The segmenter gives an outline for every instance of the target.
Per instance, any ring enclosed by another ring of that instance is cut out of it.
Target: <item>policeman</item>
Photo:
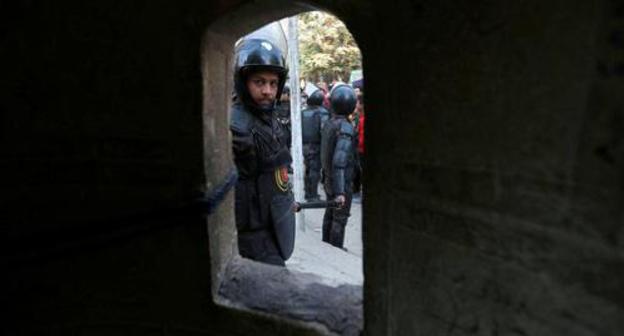
[[[352,113],[356,104],[356,96],[354,90],[346,84],[336,84],[330,94],[330,104],[332,117],[323,125],[321,147],[321,160],[323,172],[325,176],[324,187],[328,200],[335,200],[340,208],[327,208],[323,218],[322,240],[340,248],[343,248],[345,227],[349,218],[352,196],[352,183],[355,160],[355,150],[354,129],[347,116]]]
[[[321,168],[320,155],[321,131],[323,123],[329,119],[329,113],[323,106],[324,94],[319,88],[309,96],[306,102],[308,107],[302,111],[302,136],[305,171],[304,183],[305,185],[305,200],[310,201],[319,200],[318,189],[318,184],[320,180],[320,172]]]
[[[276,109],[277,119],[278,123],[282,126],[282,132],[284,141],[287,145],[289,149],[291,148],[292,138],[291,123],[290,100],[290,89],[288,85],[285,85]]]
[[[236,47],[234,77],[235,90],[237,97],[232,107],[230,128],[233,140],[233,154],[239,177],[235,190],[235,210],[238,238],[239,252],[244,257],[265,263],[284,266],[293,251],[295,234],[295,218],[292,210],[293,200],[287,169],[292,160],[276,117],[276,103],[279,99],[285,83],[287,71],[282,51],[273,43],[266,39],[253,38],[244,40]]]

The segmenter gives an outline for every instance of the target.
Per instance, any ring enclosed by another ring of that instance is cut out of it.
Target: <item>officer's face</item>
[[[247,80],[247,88],[253,101],[259,106],[264,107],[268,107],[272,105],[276,97],[278,88],[279,78],[276,73],[265,71],[252,73]]]

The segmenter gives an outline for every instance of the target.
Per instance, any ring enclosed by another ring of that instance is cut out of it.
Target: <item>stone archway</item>
[[[217,303],[230,307],[261,313],[274,314],[297,323],[304,322],[322,332],[329,332],[347,335],[359,335],[363,327],[363,295],[361,286],[347,285],[332,287],[325,285],[316,277],[253,262],[239,257],[233,213],[233,203],[230,197],[214,216],[208,228],[210,240],[213,295]],[[224,16],[207,28],[202,45],[202,64],[205,165],[207,190],[217,186],[233,168],[230,145],[228,110],[232,87],[232,52],[235,41],[241,36],[267,23],[316,8],[300,4],[287,4],[273,0],[244,6]]]

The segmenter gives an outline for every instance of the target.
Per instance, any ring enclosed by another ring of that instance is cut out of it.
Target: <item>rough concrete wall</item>
[[[163,1],[152,3],[94,2],[66,1],[62,3],[18,2],[3,11],[3,86],[1,103],[6,114],[2,127],[4,173],[2,177],[7,193],[2,193],[13,220],[5,221],[10,237],[17,238],[46,231],[48,227],[74,229],[94,219],[105,219],[152,209],[155,204],[170,204],[187,198],[202,188],[201,133],[201,100],[198,44],[201,32],[188,8]]]
[[[333,9],[349,25],[363,50],[367,90],[367,162],[365,212],[365,326],[369,335],[511,334],[540,335],[618,335],[623,330],[622,265],[622,109],[621,9],[610,1],[562,2],[525,1],[521,2],[400,1],[394,2],[354,1],[317,1],[321,6]],[[52,3],[29,1],[0,3],[0,47],[2,51],[0,99],[2,187],[0,221],[3,227],[3,305],[9,307],[2,333],[149,334],[287,335],[313,333],[267,318],[220,308],[212,303],[206,223],[199,216],[154,211],[189,201],[204,184],[202,150],[200,45],[204,30],[213,19],[239,5],[239,1],[186,1],[177,2],[71,1]]]
[[[207,221],[197,214],[175,211],[177,207],[195,198],[205,185],[213,186],[222,176],[204,178],[200,47],[206,27],[220,15],[238,6],[240,1],[66,1],[58,2],[20,1],[0,4],[0,49],[2,53],[0,88],[1,130],[0,222],[2,226],[2,293],[0,297],[5,313],[0,334],[116,334],[305,335],[313,332],[265,317],[218,307],[211,296],[210,260],[207,227],[224,217],[223,209]]]
[[[531,1],[515,2],[403,1],[395,8],[378,7],[378,11],[396,24],[383,27],[384,50],[396,50],[396,62],[383,62],[383,55],[373,55],[367,65],[367,81],[385,79],[386,88],[370,86],[367,95],[367,171],[382,167],[385,173],[368,173],[365,206],[367,280],[375,281],[365,304],[386,309],[377,314],[367,309],[367,313],[382,323],[367,324],[369,335],[620,335],[624,330],[624,319],[623,198],[624,159],[622,149],[624,102],[622,72],[622,6],[613,1],[582,1],[572,6],[562,1]],[[386,275],[375,273],[386,267]],[[409,36],[409,42],[395,38]]]

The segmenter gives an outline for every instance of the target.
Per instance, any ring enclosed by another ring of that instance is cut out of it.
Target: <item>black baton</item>
[[[336,201],[314,201],[312,202],[304,202],[306,203],[295,202],[295,212],[298,212],[303,209],[319,209],[331,207],[334,208],[340,207]]]

